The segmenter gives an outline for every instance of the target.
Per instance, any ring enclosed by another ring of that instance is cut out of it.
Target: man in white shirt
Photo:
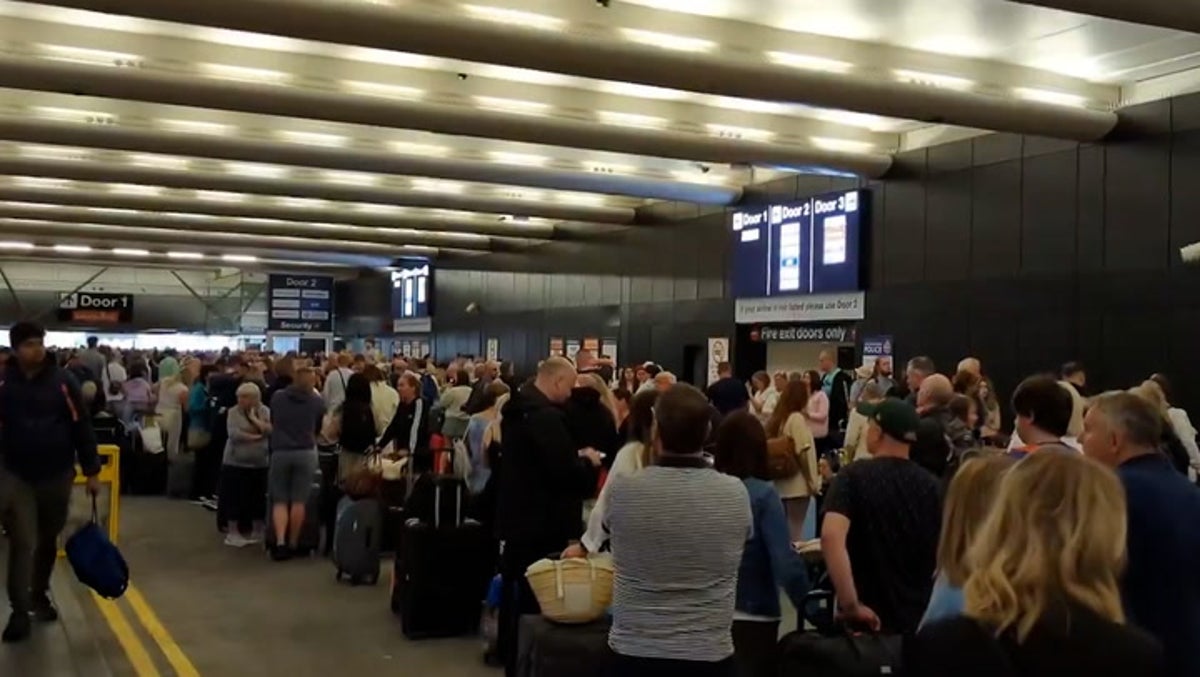
[[[100,376],[108,408],[115,414],[119,413],[123,408],[123,404],[125,397],[121,386],[128,378],[126,370],[121,364],[120,355],[116,350],[106,347],[100,349],[105,355],[107,362]]]
[[[350,366],[353,360],[352,356],[346,353],[336,355],[337,368],[329,372],[326,377],[322,394],[326,406],[326,410],[330,412],[337,410],[345,400],[346,386],[350,378],[354,373]]]

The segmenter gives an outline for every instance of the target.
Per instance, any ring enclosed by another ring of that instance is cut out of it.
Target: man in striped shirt
[[[701,450],[709,434],[711,409],[703,393],[688,384],[675,384],[661,395],[655,408],[654,441],[657,457],[654,465],[612,482],[604,520],[613,548],[615,576],[612,627],[608,642],[616,654],[612,674],[622,677],[684,677],[725,677],[733,674],[731,626],[734,610],[737,574],[744,546],[752,531],[752,515],[747,491],[739,479],[713,471]]]

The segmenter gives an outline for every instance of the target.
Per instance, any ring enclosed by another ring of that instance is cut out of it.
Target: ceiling
[[[0,0],[0,256],[137,261],[239,267],[384,267],[398,256],[475,257],[496,251],[528,251],[556,239],[589,239],[627,228],[652,228],[639,208],[661,199],[720,206],[737,202],[744,186],[798,171],[883,177],[897,151],[993,130],[1091,141],[1108,134],[1125,104],[1200,88],[1200,35],[1173,29],[1172,0],[1141,0],[1136,6],[1103,0],[841,0],[610,0],[417,0],[52,0],[34,3]],[[1094,12],[1147,25],[1062,11],[1054,7]]]

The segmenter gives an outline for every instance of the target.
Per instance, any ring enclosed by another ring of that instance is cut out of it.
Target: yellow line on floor
[[[199,677],[200,674],[173,638],[140,592],[134,587],[130,585],[125,594],[125,598],[129,603],[139,621],[158,645],[165,657],[172,667],[177,677]]]
[[[160,674],[149,654],[116,602],[104,599],[92,592],[95,601],[100,611],[125,653],[137,677],[160,677]]]

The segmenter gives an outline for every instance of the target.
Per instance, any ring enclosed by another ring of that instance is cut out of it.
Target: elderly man
[[[472,415],[483,410],[488,386],[499,377],[500,365],[497,361],[488,361],[476,365],[476,379],[472,385],[472,392],[466,404],[462,407],[462,411],[468,415]]]
[[[917,403],[917,393],[925,379],[936,373],[936,366],[931,358],[924,356],[913,357],[907,364],[905,371],[905,381],[903,389],[898,385],[889,392],[889,396],[902,397],[915,407]]]
[[[673,385],[677,382],[676,376],[672,373],[668,371],[662,371],[654,376],[653,381],[655,389],[662,393],[669,389]]]
[[[1085,417],[1082,443],[1084,454],[1115,469],[1126,491],[1128,520],[1126,550],[1129,563],[1122,582],[1124,606],[1129,621],[1156,636],[1164,646],[1167,662],[1166,675],[1200,675],[1200,604],[1200,530],[1200,494],[1158,449],[1163,418],[1151,405],[1130,393],[1114,393],[1098,397]]]
[[[933,374],[924,378],[916,394],[917,408],[920,418],[916,441],[912,448],[911,458],[915,462],[938,477],[946,476],[956,469],[961,455],[975,446],[973,435],[966,425],[951,413],[948,406],[954,395],[951,383],[945,375]]]

